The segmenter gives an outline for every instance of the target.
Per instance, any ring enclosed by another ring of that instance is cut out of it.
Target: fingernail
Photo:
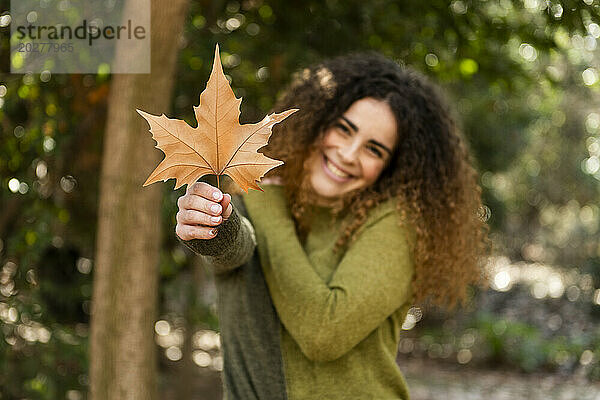
[[[220,217],[211,217],[212,222],[216,223],[220,222]]]
[[[216,235],[217,234],[217,230],[218,229],[214,228],[210,230],[210,234],[212,235]]]
[[[219,213],[221,210],[221,206],[217,204],[213,205],[211,207],[212,212],[217,213]]]
[[[222,194],[220,192],[216,191],[212,194],[213,199],[218,200],[216,201],[220,201],[222,198]]]

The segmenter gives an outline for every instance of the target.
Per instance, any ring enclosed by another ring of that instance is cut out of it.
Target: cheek
[[[326,132],[321,142],[323,147],[334,147],[338,145],[339,139],[335,133],[334,133],[330,131]]]
[[[385,165],[383,161],[370,159],[371,160],[365,160],[362,165],[363,169],[363,178],[369,183],[374,183],[377,179],[383,170]]]

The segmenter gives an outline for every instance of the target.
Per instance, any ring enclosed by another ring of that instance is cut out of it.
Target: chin
[[[325,176],[317,176],[312,177],[310,182],[313,191],[324,200],[328,200],[333,201],[338,200],[342,198],[346,195],[354,190],[353,188],[349,187],[338,187],[334,184]]]
[[[313,176],[311,179],[311,186],[313,191],[318,195],[324,198],[330,199],[334,199],[340,197],[343,193],[336,189],[337,188],[332,187],[330,183],[326,181],[325,177]]]

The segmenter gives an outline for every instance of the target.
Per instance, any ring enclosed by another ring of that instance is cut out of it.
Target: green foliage
[[[402,340],[416,340],[417,344],[410,347],[410,353],[414,356],[422,356],[445,359],[450,362],[469,363],[477,367],[506,368],[527,373],[544,371],[570,373],[582,368],[587,376],[592,379],[599,379],[600,362],[591,355],[597,354],[600,344],[600,334],[594,332],[572,336],[568,334],[550,334],[540,326],[529,321],[522,321],[505,317],[483,310],[469,315],[452,330],[444,325],[430,324],[404,336],[415,337]],[[461,360],[460,352],[468,350],[469,356]],[[444,354],[432,350],[437,346],[445,349]]]
[[[591,112],[597,108],[598,82],[586,87],[580,76],[594,61],[590,25],[599,15],[599,2],[514,0],[462,1],[311,1],[298,3],[273,0],[191,1],[180,53],[172,116],[193,121],[192,110],[208,78],[215,42],[220,44],[225,72],[231,77],[236,94],[243,97],[242,122],[257,121],[271,106],[294,72],[324,58],[352,51],[375,50],[421,71],[443,85],[476,157],[497,249],[511,258],[579,266],[595,276],[596,287],[600,286],[598,243],[598,173],[582,169],[582,161],[597,159],[600,128]],[[69,390],[86,391],[87,326],[94,253],[100,163],[110,77],[103,75],[0,74],[0,116],[0,398],[63,399]],[[173,233],[177,197],[182,194],[167,183],[162,207],[164,238],[159,265],[161,276],[161,318],[177,320],[183,317],[188,327],[217,328],[216,316],[195,283],[193,257],[182,249]],[[580,357],[583,347],[573,337],[550,339],[528,325],[507,321],[502,335],[493,329],[500,322],[484,315],[470,327],[482,336],[481,354],[508,365],[516,365],[527,371],[545,368],[559,357]],[[8,27],[0,27],[0,70],[9,71]],[[598,339],[587,339],[586,346],[600,353]],[[600,378],[600,367],[595,363],[591,375]],[[8,0],[0,0],[0,10],[8,10]]]

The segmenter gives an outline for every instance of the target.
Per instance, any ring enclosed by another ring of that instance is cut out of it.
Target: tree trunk
[[[154,146],[146,121],[135,112],[136,108],[155,114],[166,112],[169,108],[174,80],[178,46],[189,0],[151,0],[151,74],[115,74],[112,79],[102,163],[91,324],[90,351],[90,400],[158,400],[156,355],[153,326],[156,316],[161,219],[160,213],[161,185],[141,186],[163,156]],[[129,0],[125,7],[131,7],[134,0]]]

